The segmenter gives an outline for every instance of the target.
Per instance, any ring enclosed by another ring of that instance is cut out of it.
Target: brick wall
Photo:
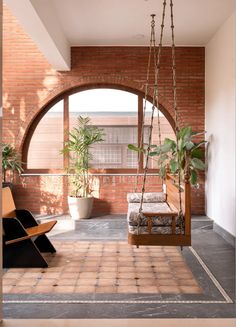
[[[124,87],[143,92],[143,86],[145,82],[148,51],[147,47],[74,47],[71,52],[72,58],[72,69],[68,72],[57,72],[49,64],[33,42],[26,34],[6,7],[4,7],[3,26],[3,110],[4,114],[3,123],[3,140],[12,143],[21,151],[26,135],[36,115],[53,99],[67,90],[78,87],[101,85],[114,85],[120,88]],[[177,47],[176,52],[177,80],[177,96],[181,125],[192,125],[194,130],[199,131],[204,129],[204,47]],[[66,187],[65,177],[57,176],[31,176],[18,179],[15,192],[16,200],[18,205],[27,207],[36,212],[67,212],[65,191]],[[126,193],[130,186],[133,177],[121,176],[100,176],[99,181],[99,199],[95,204],[95,212],[100,213],[122,213],[126,211]],[[165,47],[162,53],[162,67],[160,73],[160,103],[167,118],[173,122],[171,76],[171,48]],[[197,214],[204,213],[204,183],[202,182],[199,190],[193,192],[193,212]],[[159,189],[160,184],[158,179],[152,180],[154,189]]]

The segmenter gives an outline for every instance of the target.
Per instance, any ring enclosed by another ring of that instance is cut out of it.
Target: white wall
[[[235,94],[236,82],[235,75],[236,71],[235,64],[235,45],[236,33],[235,29],[236,15],[234,12],[219,29],[206,46],[206,124],[207,138],[210,142],[209,146],[208,161],[208,169],[206,187],[206,214],[220,226],[230,233],[235,236],[236,225],[235,222]]]

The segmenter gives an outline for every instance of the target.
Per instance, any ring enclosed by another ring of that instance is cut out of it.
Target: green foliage
[[[77,125],[69,133],[69,140],[65,142],[64,147],[61,153],[69,153],[70,163],[68,169],[68,173],[71,174],[70,179],[73,188],[72,195],[76,197],[87,197],[91,192],[89,170],[90,167],[89,164],[92,159],[92,155],[91,150],[93,144],[104,141],[104,135],[103,130],[95,126],[90,125],[90,118],[86,117],[79,116],[77,119]]]
[[[204,133],[199,133],[193,132],[191,127],[184,127],[177,132],[178,146],[177,150],[177,142],[168,138],[166,138],[161,146],[152,145],[150,150],[149,156],[156,160],[158,165],[160,168],[160,175],[163,179],[166,174],[166,167],[169,166],[171,173],[175,174],[180,171],[181,177],[183,180],[185,171],[189,169],[190,176],[190,180],[192,185],[197,185],[197,172],[200,170],[205,170],[206,166],[203,160],[205,151],[203,147],[206,141],[202,140],[203,141],[197,142],[193,141],[194,137]],[[138,151],[145,151],[145,147],[142,149],[141,147]],[[132,150],[133,150],[132,146],[130,145],[127,147]]]
[[[2,176],[3,178],[3,182],[6,182],[7,176],[7,171],[11,171],[14,175],[14,172],[20,173],[24,171],[23,170],[22,166],[23,162],[20,159],[20,155],[15,148],[11,145],[6,143],[2,143],[2,170],[3,174]]]

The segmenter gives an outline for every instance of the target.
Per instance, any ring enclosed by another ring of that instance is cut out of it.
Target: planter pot
[[[69,211],[72,218],[72,219],[77,220],[79,219],[90,218],[92,210],[93,202],[94,197],[81,198],[77,198],[68,196],[68,201]]]

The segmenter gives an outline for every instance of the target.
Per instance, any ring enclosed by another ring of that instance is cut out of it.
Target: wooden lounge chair
[[[56,251],[52,244],[45,234],[51,230],[57,222],[57,220],[39,224],[32,214],[27,210],[23,209],[20,210],[16,209],[10,188],[7,187],[2,189],[2,200],[3,244],[3,267],[6,268],[40,267],[48,267],[48,265],[41,253],[51,252],[52,253],[56,252]]]

